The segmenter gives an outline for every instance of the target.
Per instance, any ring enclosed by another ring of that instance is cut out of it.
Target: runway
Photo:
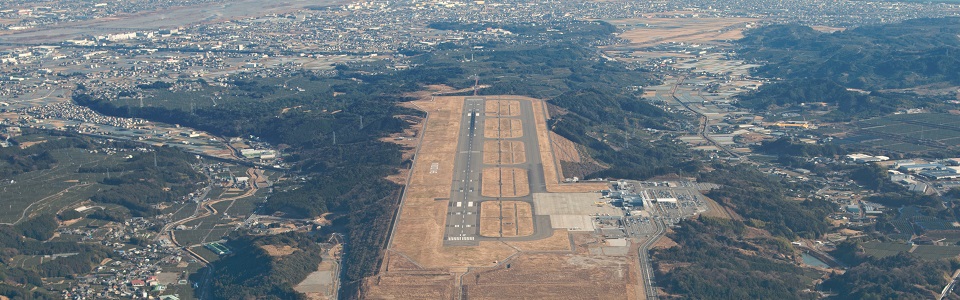
[[[483,138],[483,127],[485,115],[484,98],[476,97],[467,97],[464,102],[463,113],[458,144],[454,170],[454,178],[448,211],[445,234],[445,243],[454,242],[459,245],[475,245],[475,241],[478,235],[480,193]]]
[[[517,237],[482,237],[479,232],[481,202],[504,200],[529,202],[533,205],[532,194],[546,192],[543,166],[541,162],[534,115],[533,107],[529,100],[520,100],[520,116],[487,115],[485,105],[488,100],[508,100],[508,98],[471,96],[465,98],[456,157],[454,164],[454,175],[450,200],[446,219],[444,241],[444,246],[475,246],[482,240],[534,240],[548,237],[553,233],[547,216],[534,216],[533,224],[534,228],[532,235]],[[525,162],[518,164],[510,164],[509,167],[524,169],[527,173],[530,194],[520,197],[483,197],[481,193],[482,181],[481,174],[482,168],[491,168],[500,166],[496,164],[484,164],[482,151],[499,151],[495,149],[483,149],[485,141],[493,140],[519,141],[524,144]],[[517,138],[484,138],[484,125],[488,118],[520,119],[522,126],[522,136]]]

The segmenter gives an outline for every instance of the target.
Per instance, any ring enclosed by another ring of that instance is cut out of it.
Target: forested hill
[[[749,31],[739,43],[744,58],[766,62],[766,66],[756,69],[758,76],[793,79],[802,78],[819,78],[832,80],[843,86],[869,90],[904,88],[942,82],[960,85],[960,18],[941,18],[908,20],[901,23],[866,26],[840,32],[826,33],[816,31],[808,27],[796,25],[778,25],[768,26]]]

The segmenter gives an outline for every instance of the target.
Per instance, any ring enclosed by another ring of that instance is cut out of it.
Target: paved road
[[[952,276],[951,280],[944,288],[940,294],[937,300],[941,300],[947,297],[956,284],[958,280],[959,278],[960,280],[960,269],[957,269]]]
[[[641,266],[643,284],[645,288],[645,292],[646,298],[654,300],[659,298],[655,287],[652,266],[652,264],[649,259],[649,251],[651,246],[665,233],[666,225],[660,217],[654,217],[652,221],[657,226],[657,232],[642,244],[639,250],[640,268]],[[657,205],[656,207],[662,212],[663,210],[662,206]],[[655,206],[647,206],[652,208]]]

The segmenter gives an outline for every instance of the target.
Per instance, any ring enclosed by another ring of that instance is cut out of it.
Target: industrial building
[[[885,156],[875,156],[859,153],[854,154],[850,154],[846,156],[846,158],[853,161],[858,163],[877,162],[886,161],[890,159],[889,157]]]

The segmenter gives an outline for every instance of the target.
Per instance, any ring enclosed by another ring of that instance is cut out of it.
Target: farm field
[[[960,116],[950,114],[934,113],[926,113],[922,114],[902,114],[875,118],[857,122],[856,132],[842,141],[846,143],[858,143],[867,148],[873,148],[905,153],[920,153],[939,150],[955,150],[960,148]]]
[[[909,251],[911,248],[911,246],[905,244],[882,242],[869,242],[861,244],[866,254],[879,258],[896,255],[901,252]]]
[[[912,253],[924,259],[932,260],[941,259],[955,258],[960,256],[960,247],[952,246],[919,245],[918,245]]]
[[[0,182],[0,190],[3,194],[3,199],[6,206],[0,213],[0,222],[7,223],[15,223],[36,214],[45,213],[55,213],[66,206],[86,200],[98,190],[107,187],[97,182],[109,176],[115,177],[120,175],[124,172],[110,173],[80,173],[76,170],[81,167],[114,166],[124,161],[123,157],[101,153],[91,153],[82,149],[71,148],[51,151],[51,155],[58,161],[54,168],[23,173]]]

